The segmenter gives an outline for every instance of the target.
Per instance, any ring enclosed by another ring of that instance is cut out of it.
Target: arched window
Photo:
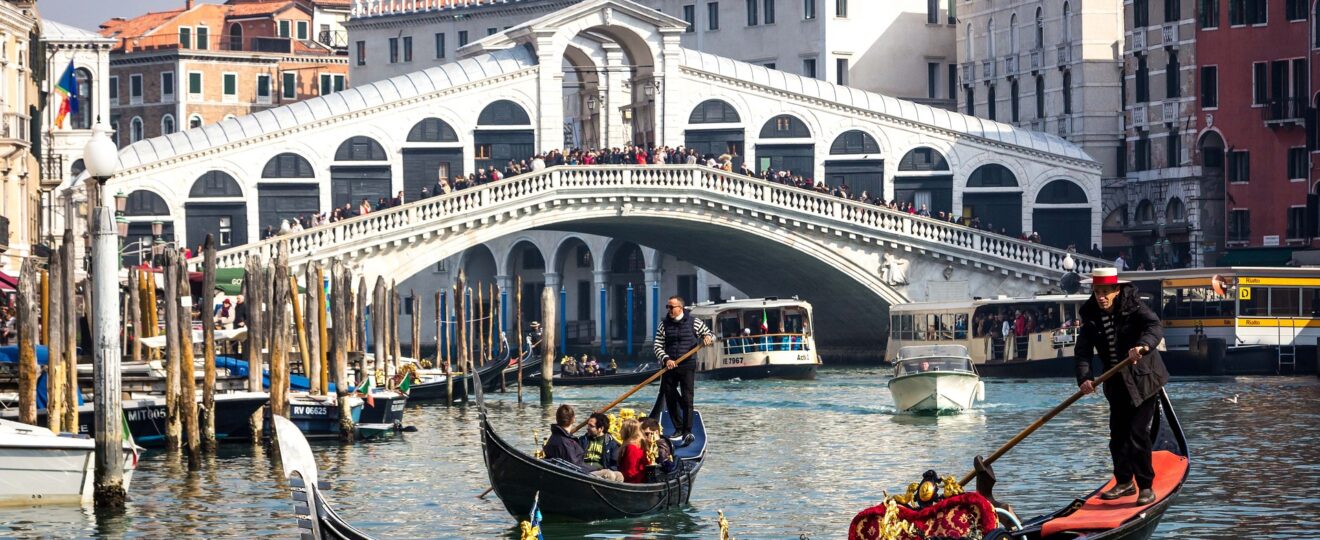
[[[833,142],[830,149],[830,155],[875,154],[879,154],[881,151],[877,141],[868,133],[858,130],[850,130],[839,135]]]
[[[407,137],[407,142],[458,142],[458,137],[454,129],[448,124],[442,120],[433,117],[424,119],[419,122],[412,127]]]
[[[478,125],[527,125],[531,124],[530,118],[525,110],[517,104],[508,100],[498,100],[483,108],[478,119]]]
[[[76,177],[85,171],[85,165],[83,159],[80,158],[74,161],[71,165],[70,172],[71,176]]]
[[[1045,81],[1043,75],[1037,75],[1035,81],[1035,102],[1036,118],[1041,119],[1045,118]]]
[[[1015,12],[1010,16],[1010,53],[1015,55],[1019,52],[1020,40],[1018,24],[1018,19]]]
[[[1064,70],[1062,78],[1063,112],[1065,114],[1072,114],[1072,79],[1070,70]]]
[[[296,153],[281,153],[271,158],[263,168],[262,178],[314,178],[314,171],[309,161]]]
[[[1172,197],[1168,202],[1166,206],[1166,221],[1170,223],[1181,223],[1186,221],[1186,212],[1184,203],[1177,197]]]
[[[1084,204],[1088,202],[1087,194],[1079,185],[1069,180],[1060,179],[1051,181],[1043,187],[1036,197],[1036,204]]]
[[[344,141],[338,148],[335,154],[335,161],[386,161],[387,157],[384,148],[372,138],[364,136],[354,136]]]
[[[161,135],[167,135],[176,132],[176,127],[174,117],[169,114],[162,115],[161,124]]]
[[[934,149],[927,147],[919,147],[907,152],[900,161],[899,166],[899,171],[947,171],[950,169],[947,161],[943,155]]]
[[[242,192],[236,180],[227,173],[220,171],[209,171],[199,177],[192,186],[189,194],[189,198],[208,197],[242,197]]]
[[[974,43],[974,29],[972,25],[967,25],[965,30],[966,38],[965,40],[966,56],[969,60],[974,59],[975,48]]]
[[[194,114],[189,117],[189,129],[202,127],[203,122],[202,118],[199,114]]]
[[[125,212],[125,216],[166,216],[170,215],[169,208],[162,197],[153,192],[145,190],[137,190],[130,193],[126,201]]]
[[[144,138],[144,126],[142,118],[135,116],[130,120],[130,143],[139,141]]]
[[[1156,220],[1155,210],[1153,205],[1149,199],[1143,199],[1138,205],[1136,210],[1135,221],[1139,224],[1153,224]]]
[[[967,182],[967,188],[992,187],[1016,187],[1019,185],[1014,174],[1007,168],[1001,164],[990,163],[979,167],[971,174]]]
[[[1037,7],[1035,13],[1034,49],[1039,49],[1043,48],[1043,36],[1044,32],[1043,19],[1043,11],[1041,7]]]
[[[994,19],[990,18],[987,23],[987,58],[993,60],[996,56],[996,44]]]
[[[1062,42],[1067,45],[1071,40],[1071,34],[1072,16],[1069,2],[1064,2],[1063,7],[1062,34]]]
[[[78,99],[78,110],[71,115],[71,129],[91,129],[93,121],[94,97],[91,73],[86,68],[79,68],[74,71],[74,75],[77,87],[76,92]]]
[[[772,118],[764,124],[759,137],[763,139],[770,138],[807,138],[812,137],[809,128],[799,119],[790,115],[779,115]]]
[[[243,43],[243,33],[242,26],[238,23],[234,23],[229,26],[228,49],[232,51],[240,51],[244,50]]]
[[[691,113],[689,119],[689,124],[730,123],[736,123],[741,122],[740,116],[737,112],[731,105],[724,101],[716,99],[711,99],[700,103]]]

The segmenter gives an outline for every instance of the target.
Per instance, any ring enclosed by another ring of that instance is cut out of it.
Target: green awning
[[[242,294],[242,288],[245,275],[245,268],[216,268],[215,283],[215,287],[227,295],[233,296]]]
[[[1249,248],[1229,249],[1220,259],[1217,266],[1278,267],[1287,265],[1291,261],[1294,248],[1284,247],[1272,248]]]

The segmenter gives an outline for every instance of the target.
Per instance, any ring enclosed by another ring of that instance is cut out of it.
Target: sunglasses
[[[667,307],[671,309],[677,308],[681,308],[684,306],[680,305],[668,305]]]

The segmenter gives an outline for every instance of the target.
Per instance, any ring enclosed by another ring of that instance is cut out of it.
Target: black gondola
[[[632,371],[605,375],[592,375],[566,376],[561,373],[554,376],[553,381],[554,386],[578,386],[635,385],[641,383],[651,376],[660,371],[660,367],[652,363],[647,363],[639,366]],[[525,376],[530,384],[539,384],[541,377],[538,373],[530,377]]]
[[[318,470],[307,440],[293,422],[277,414],[272,420],[278,436],[284,474],[289,480],[294,506],[302,538],[314,540],[371,540],[370,536],[358,530],[340,517],[323,497],[321,492],[322,486],[318,481]]]
[[[655,482],[634,484],[609,481],[592,476],[570,464],[538,459],[522,452],[499,437],[489,422],[482,392],[478,392],[477,397],[485,461],[492,488],[510,514],[519,519],[527,519],[539,491],[540,495],[539,509],[543,515],[582,521],[631,518],[681,507],[688,503],[692,487],[706,456],[707,437],[701,414],[695,411],[692,426],[693,442],[673,450],[679,465],[673,472]],[[673,431],[667,413],[660,413],[659,420],[665,432]]]
[[[450,396],[450,384],[442,377],[431,381],[421,382],[412,386],[409,391],[409,400],[413,402],[428,401],[452,401],[462,398],[467,392],[471,384],[472,377],[469,373],[454,377],[452,386],[454,395]],[[493,390],[498,384],[498,380],[494,375],[508,367],[511,359],[511,354],[507,346],[502,348],[502,354],[500,358],[483,366],[478,367],[476,371],[482,376],[478,378],[490,386],[487,390]]]
[[[248,431],[248,423],[252,413],[262,408],[270,399],[266,392],[233,392],[215,394],[216,410],[215,424],[217,440],[234,440],[246,438]],[[165,445],[166,421],[166,405],[164,396],[124,400],[122,407],[130,429],[138,445],[146,447],[161,446]],[[94,417],[94,405],[89,402],[78,407],[78,433],[91,434]],[[16,408],[0,412],[0,418],[17,420],[18,413]],[[39,409],[37,415],[37,425],[46,425],[46,409]],[[203,406],[199,398],[198,407]]]
[[[1181,491],[1190,470],[1190,455],[1184,433],[1166,393],[1162,390],[1158,396],[1157,421],[1152,423],[1153,443],[1153,462],[1156,472],[1154,487],[1157,500],[1146,506],[1135,506],[1136,494],[1110,501],[1100,500],[1100,493],[1114,486],[1113,479],[1060,509],[1019,523],[1011,512],[997,508],[998,524],[996,528],[978,533],[975,537],[987,540],[1146,540],[1152,536],[1164,514]],[[875,537],[876,527],[858,526],[864,518],[873,518],[877,511],[883,516],[884,504],[864,511],[855,518],[849,530],[849,540],[868,540]],[[978,467],[977,491],[993,502],[994,472],[987,466]]]

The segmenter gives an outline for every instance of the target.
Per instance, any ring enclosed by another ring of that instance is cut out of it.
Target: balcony
[[[1056,134],[1060,137],[1067,138],[1072,132],[1072,118],[1067,115],[1061,115],[1057,118],[1056,127]]]
[[[997,76],[996,61],[987,59],[982,61],[982,77],[988,79],[993,79]]]
[[[1018,55],[1012,53],[1011,55],[1005,56],[1003,60],[1004,66],[1004,74],[1010,77],[1018,75]]]
[[[30,117],[26,115],[12,112],[5,112],[0,118],[0,139],[5,144],[10,144],[26,148],[30,146],[31,142],[29,136]]]
[[[1043,56],[1044,54],[1043,49],[1038,48],[1030,51],[1030,66],[1033,71],[1040,69],[1043,65]]]
[[[1179,25],[1175,22],[1163,24],[1161,31],[1161,40],[1164,47],[1173,49],[1177,49],[1179,45]]]
[[[1045,131],[1045,119],[1038,118],[1030,121],[1028,125],[1030,130],[1035,131]]]
[[[317,37],[317,41],[322,44],[333,49],[347,49],[348,45],[347,33],[344,31],[335,31],[323,30],[318,33]]]
[[[974,81],[974,62],[963,62],[960,67],[962,85],[971,85]]]
[[[1072,46],[1068,43],[1058,45],[1057,50],[1057,65],[1062,67],[1072,62]]]
[[[1267,102],[1266,106],[1261,109],[1266,125],[1273,126],[1301,125],[1308,105],[1306,98],[1294,97],[1273,99]]]
[[[1148,105],[1143,103],[1134,105],[1132,109],[1132,122],[1135,127],[1145,127],[1148,123]]]
[[[1147,48],[1146,43],[1146,32],[1144,28],[1135,30],[1132,34],[1131,45],[1131,52],[1136,53],[1142,52]]]
[[[177,34],[161,34],[161,35],[122,37],[116,48],[124,52],[160,50],[223,51],[252,52],[267,52],[288,54],[293,52],[293,38],[232,35],[227,34],[202,36],[190,35],[186,41]]]
[[[1162,103],[1161,122],[1168,124],[1176,124],[1179,122],[1181,115],[1181,102],[1173,101],[1167,101]]]

